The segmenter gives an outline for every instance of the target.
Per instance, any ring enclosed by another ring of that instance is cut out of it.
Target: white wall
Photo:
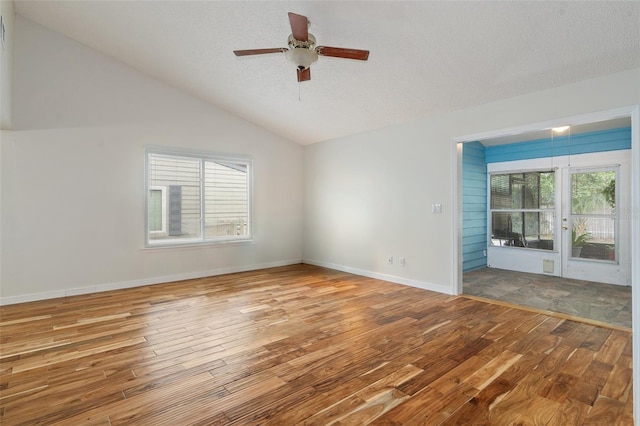
[[[13,31],[15,18],[14,5],[13,0],[0,0],[0,13],[5,29],[5,42],[4,46],[0,46],[0,144],[4,136],[5,130],[12,128],[12,101],[13,79]],[[2,199],[1,195],[2,181],[2,163],[0,160],[0,225],[2,222]],[[2,274],[2,247],[0,244],[0,278]],[[0,242],[2,238],[2,226],[0,226]]]
[[[475,107],[438,117],[425,118],[402,125],[305,147],[305,196],[303,261],[454,294],[457,290],[454,274],[458,260],[454,250],[454,227],[459,225],[452,214],[455,177],[453,140],[462,136],[617,108],[640,103],[640,68],[624,72]],[[431,205],[442,203],[442,214],[431,214]],[[397,258],[406,257],[406,266],[398,265]],[[387,264],[387,257],[394,255],[394,265]]]
[[[3,304],[234,271],[300,262],[301,257],[302,191],[302,147],[149,78],[126,66],[18,16],[16,22],[14,109],[14,131],[1,133],[2,215],[0,297]],[[197,248],[144,249],[144,147],[149,144],[251,156],[254,161],[254,205],[255,243]]]

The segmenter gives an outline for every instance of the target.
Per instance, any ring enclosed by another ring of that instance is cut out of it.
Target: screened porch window
[[[527,172],[500,174],[490,174],[490,212],[491,246],[506,246],[548,250],[554,250],[554,231],[555,175],[554,171],[535,171]]]

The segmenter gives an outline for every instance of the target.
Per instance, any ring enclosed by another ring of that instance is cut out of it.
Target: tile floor
[[[502,270],[493,268],[485,268],[463,274],[463,293],[471,295],[570,315],[587,319],[630,328],[632,324],[631,301],[631,287],[613,285],[541,275]]]

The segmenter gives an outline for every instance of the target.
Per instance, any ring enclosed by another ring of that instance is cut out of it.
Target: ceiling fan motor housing
[[[300,70],[307,69],[313,63],[317,61],[318,55],[315,51],[315,37],[309,33],[307,41],[302,41],[296,40],[291,34],[288,39],[289,50],[285,52],[286,58],[296,66]]]

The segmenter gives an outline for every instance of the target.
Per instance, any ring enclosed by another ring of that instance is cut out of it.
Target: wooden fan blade
[[[265,49],[255,49],[241,50],[237,50],[233,51],[236,56],[244,56],[264,54],[277,53],[285,52],[289,49],[285,48],[269,48]]]
[[[310,68],[307,68],[302,70],[298,69],[297,68],[297,72],[298,82],[301,82],[310,80],[311,78]]]
[[[322,46],[318,46],[315,50],[318,55],[325,56],[342,58],[360,60],[367,61],[369,54],[369,50],[364,50],[354,49],[334,47]]]
[[[306,16],[300,15],[290,12],[288,14],[293,37],[299,41],[308,41],[308,20]]]

